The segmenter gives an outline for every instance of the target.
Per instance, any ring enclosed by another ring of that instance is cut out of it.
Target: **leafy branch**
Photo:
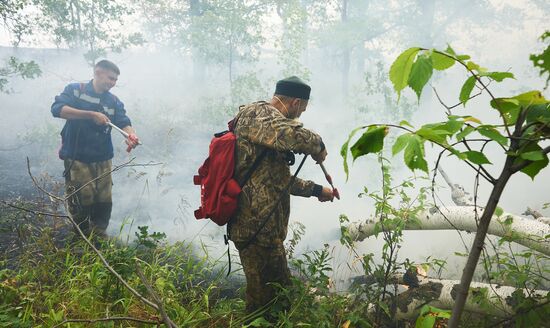
[[[344,170],[349,176],[347,158],[349,149],[354,161],[361,156],[382,153],[384,146],[384,141],[390,129],[406,130],[393,141],[392,152],[394,156],[402,152],[405,164],[413,171],[418,170],[429,173],[424,146],[426,142],[442,148],[434,170],[434,178],[442,155],[447,152],[473,169],[476,174],[476,187],[481,176],[491,184],[493,188],[482,214],[473,244],[464,270],[449,327],[457,327],[467,298],[471,281],[480,256],[491,219],[497,209],[497,205],[510,177],[517,172],[522,172],[533,179],[549,162],[550,145],[544,148],[540,144],[550,138],[550,103],[542,95],[540,91],[532,91],[509,97],[496,97],[488,87],[492,81],[499,83],[507,79],[515,79],[511,72],[490,71],[473,62],[468,55],[458,55],[449,45],[445,51],[415,47],[406,50],[396,58],[390,69],[389,77],[399,98],[402,90],[408,86],[416,93],[419,100],[425,86],[431,78],[434,70],[443,71],[448,69],[458,62],[470,75],[463,84],[458,97],[461,104],[465,107],[469,100],[484,92],[490,96],[489,106],[496,110],[503,123],[499,125],[484,123],[472,116],[453,116],[450,110],[460,105],[446,106],[436,92],[436,95],[446,110],[446,121],[425,124],[416,129],[409,123],[403,120],[398,126],[386,124],[371,124],[353,130],[341,150],[341,154],[344,159]],[[484,152],[487,146],[495,143],[502,149],[505,157],[504,165],[498,177],[493,176],[486,168],[496,160],[490,160]],[[358,140],[350,148],[349,144],[356,133],[366,129]],[[475,85],[479,84],[479,93],[472,96]],[[478,148],[472,147],[474,142],[482,142]],[[474,132],[481,137],[470,137]],[[488,79],[487,83],[482,79]]]

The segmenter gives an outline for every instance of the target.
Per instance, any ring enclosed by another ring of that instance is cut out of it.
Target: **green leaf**
[[[527,123],[537,122],[544,123],[549,123],[550,121],[550,105],[548,104],[540,104],[536,105],[533,105],[529,107],[529,109],[526,120]]]
[[[487,70],[486,69],[481,67],[477,64],[472,61],[467,62],[467,65],[466,65],[469,70],[475,70],[479,72],[483,72]]]
[[[470,126],[466,126],[463,130],[456,135],[456,139],[457,141],[461,141],[463,139],[475,130],[474,128]]]
[[[344,166],[344,170],[346,174],[346,181],[348,180],[349,176],[349,169],[347,161],[349,143],[355,134],[359,131],[365,128],[366,127],[359,127],[352,130],[353,131],[349,134],[348,138],[341,148],[340,154],[343,158],[344,162],[343,164]]]
[[[383,143],[385,135],[386,126],[382,126],[378,127],[374,126],[369,128],[350,149],[354,160],[361,156],[371,153],[375,153],[380,152],[383,148]]]
[[[433,68],[432,63],[430,57],[424,56],[418,56],[417,59],[412,66],[410,75],[408,81],[408,85],[414,90],[417,96],[419,100],[424,87],[431,77],[433,72]]]
[[[446,144],[447,142],[447,137],[449,134],[449,132],[445,130],[439,129],[434,129],[425,126],[415,132],[417,135],[427,140],[438,143],[439,144]]]
[[[491,163],[483,153],[478,151],[467,151],[462,153],[465,154],[467,159],[473,163],[479,165],[487,164],[491,164]]]
[[[542,151],[538,150],[539,151],[533,151],[522,153],[520,155],[521,158],[526,160],[535,161],[539,161],[544,160],[545,157]]]
[[[414,60],[420,48],[414,47],[406,50],[398,56],[392,65],[390,69],[390,79],[393,84],[395,90],[398,94],[398,100],[399,102],[400,93],[408,84],[410,74]]]
[[[456,52],[454,51],[450,45],[451,44],[447,44],[447,49],[444,51],[447,53],[453,55],[451,56],[456,56]]]
[[[492,99],[490,103],[493,108],[504,111],[519,110],[519,102],[517,99],[509,98],[497,98],[493,100]]]
[[[403,120],[401,121],[400,121],[399,125],[403,126],[407,126],[411,128],[415,128],[408,122],[409,121]]]
[[[462,102],[464,106],[465,106],[470,97],[472,91],[475,85],[476,80],[474,76],[470,76],[465,82],[461,89],[459,97],[460,102]]]
[[[521,170],[521,172],[526,174],[534,180],[534,177],[544,168],[549,165],[549,160],[547,155],[542,154],[543,158],[539,160],[534,161],[530,164]],[[542,151],[542,149],[538,144],[532,143],[527,145],[523,150],[522,148],[522,152],[519,157],[515,163],[522,162],[529,159],[522,159],[521,154],[525,154],[539,151]]]
[[[471,58],[469,55],[457,55],[456,58],[461,61],[467,60]]]
[[[451,314],[451,311],[447,310],[440,309],[429,305],[424,305],[421,309],[420,314],[415,324],[415,328],[433,328],[437,318],[446,319],[450,318]]]
[[[525,107],[533,105],[543,104],[548,103],[548,100],[544,98],[544,97],[540,91],[535,90],[533,91],[528,92],[512,97],[512,99],[518,100],[519,104],[520,105]]]
[[[453,66],[455,62],[455,60],[434,50],[433,51],[431,55],[431,56],[433,67],[434,69],[442,71],[447,69]]]
[[[392,147],[392,155],[394,156],[403,150],[407,146],[412,135],[411,133],[407,133],[398,137]]]
[[[498,217],[501,217],[502,216],[504,212],[502,208],[500,207],[496,207],[494,214]]]
[[[498,130],[491,126],[485,125],[477,128],[477,132],[486,137],[497,142],[503,146],[507,146],[508,144],[508,138],[507,138],[501,134]]]
[[[485,76],[490,78],[498,82],[500,82],[507,78],[515,79],[513,73],[509,72],[480,72],[479,76]]]
[[[544,168],[548,165],[549,161],[547,156],[545,156],[543,160],[536,161],[521,170],[521,172],[526,174],[534,180],[535,176]]]
[[[427,173],[428,173],[428,168],[427,163],[424,157],[425,156],[424,151],[424,147],[421,139],[418,135],[413,135],[410,139],[408,145],[405,150],[404,155],[404,160],[406,165],[412,170],[419,169]]]

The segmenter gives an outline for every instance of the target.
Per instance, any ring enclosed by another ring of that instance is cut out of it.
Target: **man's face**
[[[94,74],[94,79],[96,82],[97,87],[100,89],[100,92],[104,92],[108,91],[115,86],[118,79],[118,74],[115,73],[115,72],[98,67],[98,68],[95,69]]]

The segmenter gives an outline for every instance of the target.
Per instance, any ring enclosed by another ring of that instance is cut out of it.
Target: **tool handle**
[[[131,136],[128,133],[121,129],[117,126],[110,122],[107,122],[107,124],[122,134],[124,137],[128,138]],[[141,141],[138,141],[138,144],[141,145],[142,145]]]

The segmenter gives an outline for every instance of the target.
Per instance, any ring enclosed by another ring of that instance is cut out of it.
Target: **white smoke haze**
[[[400,52],[411,46],[445,48],[448,42],[458,52],[471,55],[474,61],[493,70],[514,72],[516,79],[491,87],[496,95],[508,95],[532,89],[540,89],[545,85],[529,61],[529,54],[540,51],[539,37],[547,27],[548,4],[541,1],[489,1],[484,12],[479,12],[475,1],[460,1],[452,5],[445,1],[420,1],[420,6],[426,6],[423,15],[432,15],[431,24],[420,24],[424,17],[410,17],[404,27],[393,29],[365,43],[363,50],[353,52],[349,80],[349,95],[342,99],[340,51],[311,40],[301,64],[309,70],[313,99],[300,121],[322,136],[329,153],[326,164],[342,196],[342,200],[321,204],[315,199],[292,198],[291,221],[301,221],[306,227],[306,233],[298,247],[298,252],[319,248],[326,243],[334,247],[334,280],[345,280],[350,274],[353,258],[338,242],[339,214],[345,214],[353,221],[364,220],[374,214],[372,200],[356,197],[366,187],[372,191],[380,189],[380,168],[374,158],[360,158],[351,166],[349,182],[345,182],[340,148],[353,128],[363,125],[388,122],[396,124],[403,118],[415,125],[445,119],[443,108],[428,86],[418,104],[413,92],[407,89],[401,101],[411,103],[412,113],[399,118],[398,105],[392,90],[393,103],[389,106],[383,101],[383,94],[366,94],[366,74],[377,74],[381,62],[385,81],[374,80],[375,84],[386,83],[390,64]],[[119,65],[121,72],[118,84],[112,91],[122,100],[143,144],[128,155],[122,137],[113,131],[112,136],[115,147],[114,164],[120,164],[135,156],[134,164],[163,163],[158,165],[129,167],[114,174],[113,199],[114,204],[109,233],[116,236],[123,222],[134,222],[123,227],[123,235],[133,236],[137,226],[148,225],[150,230],[166,233],[170,241],[191,240],[204,242],[215,254],[222,255],[225,229],[205,220],[196,221],[192,213],[199,205],[199,187],[192,184],[192,177],[207,155],[209,143],[213,133],[227,129],[225,125],[239,109],[236,105],[227,109],[230,100],[226,67],[207,65],[205,79],[195,79],[191,57],[164,45],[156,44],[153,37],[146,46],[132,48],[106,57]],[[35,80],[11,79],[11,94],[0,94],[1,116],[0,124],[2,171],[18,180],[21,190],[33,189],[26,171],[25,157],[29,157],[35,174],[47,173],[57,180],[62,181],[63,164],[57,156],[63,120],[51,117],[50,105],[67,83],[88,81],[92,75],[80,52],[40,47],[15,49],[7,45],[0,49],[0,59],[13,55],[25,60],[36,60],[44,73]],[[428,257],[445,259],[449,262],[446,276],[456,278],[464,260],[454,255],[454,251],[465,252],[458,232],[405,231],[399,258],[420,262]],[[499,205],[508,212],[520,214],[529,206],[548,214],[540,206],[550,201],[549,188],[550,170],[546,169],[533,181],[520,173],[511,179]],[[234,76],[255,73],[260,85],[242,94],[241,104],[271,97],[276,80],[285,77],[272,43],[263,44],[258,63],[237,63]],[[444,73],[434,73],[432,85],[448,104],[455,104],[466,73],[456,67]],[[469,193],[473,193],[474,173],[464,164],[448,157],[441,164],[452,180],[463,185]],[[497,117],[488,105],[488,98],[484,95],[472,100],[467,109],[455,108],[456,115],[472,115],[484,121]],[[375,6],[370,9],[391,14],[406,13],[416,1],[391,1],[386,8]],[[299,177],[327,185],[319,167],[309,159]],[[402,155],[392,159],[394,183],[413,175],[403,164]],[[282,27],[273,12],[264,23],[267,37],[280,37]],[[360,252],[378,254],[384,241],[372,237],[357,245]],[[440,197],[444,203],[451,204],[450,192],[442,179],[438,178]],[[483,182],[479,190],[479,203],[483,205],[491,189]],[[438,149],[427,147],[429,165],[433,168]],[[497,148],[487,149],[489,159],[504,158]],[[494,160],[491,172],[498,172],[503,162]],[[469,247],[474,234],[462,233]]]

